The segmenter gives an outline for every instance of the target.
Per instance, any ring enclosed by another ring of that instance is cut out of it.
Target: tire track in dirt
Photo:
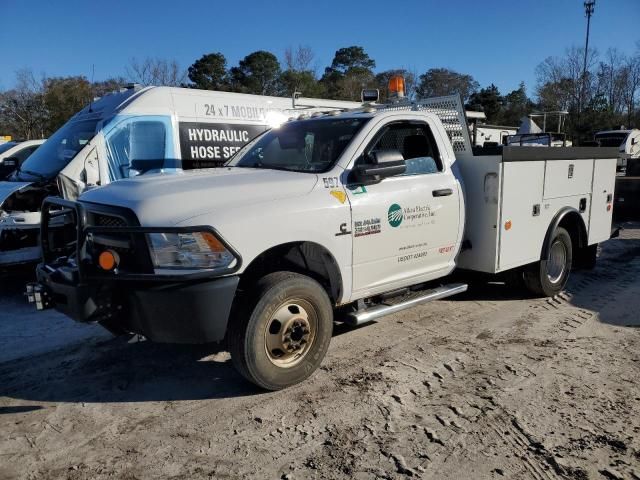
[[[610,284],[617,282],[616,265],[608,256],[595,270],[606,273],[588,281],[590,274],[577,273],[565,291],[550,303],[539,299],[518,300],[508,295],[437,302],[396,315],[370,326],[336,336],[322,370],[306,383],[282,392],[252,395],[204,398],[170,401],[93,405],[89,412],[72,403],[51,408],[60,418],[45,416],[54,426],[74,418],[72,430],[85,433],[82,440],[73,435],[65,445],[53,440],[57,434],[49,428],[40,440],[49,450],[39,453],[38,464],[26,448],[7,459],[13,464],[39,465],[29,471],[41,478],[91,478],[160,476],[180,478],[224,477],[230,473],[247,478],[279,478],[290,473],[295,478],[403,478],[408,476],[428,478],[469,478],[468,467],[477,469],[475,478],[529,478],[536,480],[579,478],[580,471],[558,465],[544,434],[533,435],[537,419],[523,416],[518,401],[527,404],[529,392],[539,392],[541,377],[555,374],[548,367],[573,361],[574,344],[566,342],[582,329],[592,328],[596,315],[581,302],[599,288],[615,298],[622,293]],[[126,371],[127,364],[117,364],[119,354],[128,355],[125,347],[105,356],[109,345],[98,347],[101,363],[86,353],[48,364],[45,357],[11,365],[22,370],[27,377],[10,381],[23,393],[45,378],[59,383],[71,377],[92,387],[106,386],[105,377],[116,377]],[[93,452],[111,458],[109,465],[89,460],[72,472],[66,458],[87,458]],[[618,416],[634,410],[611,394],[611,407]],[[621,286],[634,286],[629,277],[639,270],[637,264],[622,274]],[[91,421],[93,413],[108,411],[102,422]],[[126,389],[145,378],[128,376]],[[604,398],[599,402],[603,411],[610,409]],[[84,367],[73,366],[75,361],[88,361]],[[567,448],[562,455],[575,455],[575,450]],[[163,369],[171,363],[158,363],[155,368]],[[625,459],[635,454],[630,445]]]

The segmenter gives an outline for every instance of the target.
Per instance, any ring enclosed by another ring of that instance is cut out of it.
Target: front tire
[[[554,232],[549,247],[549,252],[548,259],[540,261],[525,267],[523,278],[526,286],[531,292],[537,295],[549,297],[553,296],[561,292],[567,282],[572,265],[572,244],[570,235],[564,228],[558,227]]]
[[[234,366],[249,381],[267,390],[278,390],[303,381],[319,367],[327,351],[333,330],[333,312],[331,303],[323,287],[316,281],[306,276],[290,272],[276,272],[261,278],[249,295],[239,300],[245,304],[237,309],[238,315],[231,319],[228,336],[228,344]]]

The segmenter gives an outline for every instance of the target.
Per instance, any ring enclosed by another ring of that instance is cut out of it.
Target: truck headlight
[[[187,270],[216,269],[227,268],[237,259],[213,233],[205,231],[204,232],[166,233],[147,233],[152,261],[156,269],[176,269]]]

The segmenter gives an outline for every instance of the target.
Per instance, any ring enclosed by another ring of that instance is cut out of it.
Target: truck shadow
[[[170,401],[212,399],[250,396],[264,393],[241,377],[232,366],[228,355],[215,345],[192,346],[155,344],[150,342],[128,343],[124,337],[101,341],[92,340],[40,354],[0,363],[0,397],[35,402],[59,402],[82,403]],[[640,327],[640,317],[634,309],[640,292],[640,235],[636,233],[631,237],[615,239],[605,243],[601,256],[594,271],[574,272],[567,286],[566,303],[598,314],[599,322],[617,326]],[[474,301],[515,301],[532,297],[521,289],[515,289],[502,282],[472,282],[469,292],[448,299],[455,302]],[[338,325],[333,335],[354,332],[355,328]],[[0,414],[17,413],[11,408],[0,408]],[[38,405],[29,405],[24,412],[38,409]]]
[[[84,344],[78,344],[36,356],[30,356],[0,364],[0,397],[39,402],[98,403],[198,400],[244,397],[268,393],[245,380],[232,366],[229,354],[216,344],[192,345],[158,344],[146,341],[134,342],[127,337],[119,337],[101,341],[94,341]],[[352,327],[336,324],[333,336],[346,334],[367,326]],[[15,413],[13,409],[0,408],[0,414]],[[39,409],[38,405],[24,411]]]
[[[171,345],[142,342],[130,344],[123,336],[106,341],[83,344],[0,364],[0,396],[31,401],[87,403],[167,401],[210,399],[255,395],[262,392],[241,377],[232,366],[227,354],[210,345]]]
[[[477,301],[491,301],[496,302],[528,299],[538,301],[544,304],[551,302],[554,307],[561,308],[563,303],[597,314],[599,322],[616,326],[631,327],[640,327],[640,317],[634,307],[640,294],[640,226],[635,223],[628,225],[628,231],[619,238],[609,240],[603,244],[595,268],[591,270],[578,270],[572,272],[564,292],[554,300],[535,297],[523,287],[518,287],[477,275],[456,274],[452,281],[461,281],[469,284],[469,290],[464,293],[446,299],[454,302]]]

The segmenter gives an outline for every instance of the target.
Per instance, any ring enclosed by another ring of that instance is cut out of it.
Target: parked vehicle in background
[[[507,136],[516,134],[518,128],[509,126],[492,125],[486,124],[486,115],[482,112],[466,111],[466,116],[468,123],[472,146],[477,147],[507,145]]]
[[[15,171],[32,153],[36,151],[39,146],[45,142],[45,138],[38,140],[31,140],[20,142],[8,142],[0,145],[0,180],[4,180],[7,176]]]
[[[599,132],[595,134],[594,138],[598,145],[604,147],[618,147],[619,153],[614,204],[614,216],[617,221],[640,220],[640,129],[626,129]]]
[[[594,144],[601,147],[619,147],[621,153],[618,164],[617,171],[623,173],[626,171],[628,158],[636,158],[640,156],[640,129],[621,129],[617,130],[610,130],[597,132],[594,136]]]
[[[181,88],[157,87],[140,88],[134,85],[96,100],[75,115],[21,165],[20,169],[0,183],[0,266],[35,261],[39,258],[40,207],[44,198],[56,194],[66,199],[75,199],[85,190],[126,178],[152,172],[174,173],[189,169],[220,166],[241,147],[257,135],[293,116],[358,106],[358,103],[319,99],[271,97]]]
[[[554,147],[568,147],[572,146],[572,142],[566,139],[566,134],[562,133],[561,130],[566,112],[549,112],[559,116],[557,132],[546,131],[546,113],[534,113],[521,119],[521,124],[516,133],[507,137],[505,145],[514,146]],[[533,119],[533,117],[538,117],[544,114],[544,127],[540,128]]]
[[[27,285],[27,296],[39,309],[54,307],[80,322],[98,322],[113,332],[133,332],[159,342],[199,343],[226,340],[234,364],[242,375],[264,389],[280,389],[304,380],[320,365],[331,340],[334,317],[358,325],[427,301],[466,291],[467,285],[444,280],[455,268],[495,274],[508,272],[519,277],[536,295],[551,296],[561,292],[572,268],[593,266],[598,243],[610,237],[616,158],[616,149],[504,147],[499,153],[492,148],[474,155],[460,98],[456,96],[375,106],[284,123],[249,142],[223,169],[133,178],[84,193],[76,202],[47,198],[43,208],[43,260],[37,269],[38,283]]]

